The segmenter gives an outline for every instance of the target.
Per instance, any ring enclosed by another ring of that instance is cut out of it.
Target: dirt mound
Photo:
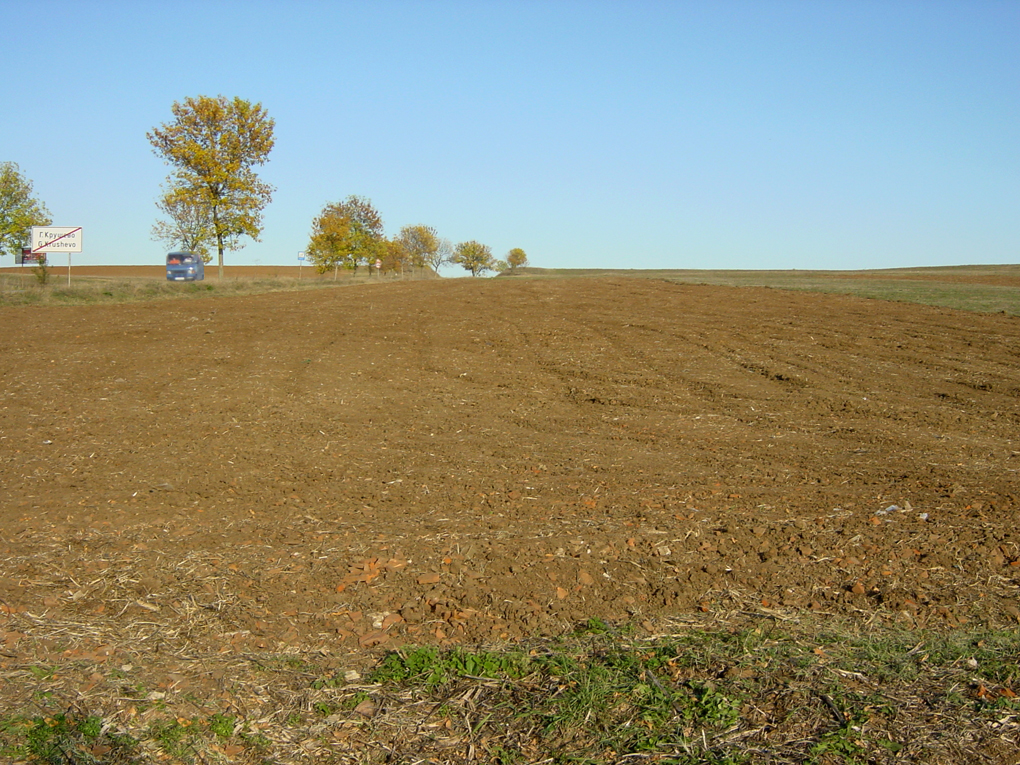
[[[919,626],[1016,623],[1020,560],[1017,530],[1020,325],[1018,318],[764,289],[684,286],[641,278],[414,282],[262,296],[95,307],[4,309],[0,354],[0,532],[0,636],[8,663],[30,653],[56,661],[165,661],[194,652],[292,651],[375,652],[407,642],[483,642],[558,633],[587,618],[649,622],[689,613],[804,609]]]

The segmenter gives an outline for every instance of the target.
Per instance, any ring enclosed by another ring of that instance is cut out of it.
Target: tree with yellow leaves
[[[16,162],[0,162],[0,255],[9,253],[17,257],[23,247],[28,246],[31,226],[46,226],[52,222],[45,204],[34,196],[32,182],[24,176]]]
[[[274,188],[257,177],[254,168],[265,163],[274,145],[274,122],[261,106],[236,97],[230,101],[222,95],[215,98],[203,96],[173,103],[174,121],[153,129],[147,136],[157,155],[173,168],[163,200],[165,204],[172,195],[182,196],[199,211],[207,210],[213,240],[217,243],[219,276],[223,278],[223,254],[225,249],[235,250],[241,248],[240,237],[247,236],[258,242],[262,224],[262,210],[271,200]]]
[[[470,271],[473,277],[481,273],[495,269],[495,261],[488,246],[473,240],[457,244],[451,262],[460,265],[465,269]]]
[[[397,238],[407,253],[412,265],[417,268],[430,268],[437,274],[442,265],[450,261],[452,253],[452,248],[448,240],[440,238],[435,228],[423,224],[403,226]]]
[[[517,268],[528,266],[528,259],[524,250],[520,248],[512,248],[507,254],[506,259],[506,263],[511,273],[515,272]]]
[[[327,204],[313,221],[310,242],[306,249],[310,259],[321,273],[334,269],[334,277],[341,266],[356,272],[359,265],[363,263],[370,264],[384,254],[383,220],[369,200],[352,194],[340,202]]]

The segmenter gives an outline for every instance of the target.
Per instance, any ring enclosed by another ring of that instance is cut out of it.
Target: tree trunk
[[[212,209],[214,230],[216,233],[218,253],[218,278],[221,282],[224,277],[224,272],[223,255],[224,251],[223,240],[223,235],[219,225],[218,212],[218,206],[214,204]]]

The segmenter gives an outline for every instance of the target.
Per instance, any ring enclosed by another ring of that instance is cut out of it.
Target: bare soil
[[[39,662],[96,683],[108,682],[95,668],[119,667],[153,687],[211,697],[225,692],[224,668],[235,657],[261,651],[327,656],[339,667],[360,667],[403,643],[495,643],[563,633],[588,618],[637,623],[650,630],[672,618],[725,611],[764,614],[809,612],[909,627],[1008,626],[1019,620],[1020,318],[768,289],[680,285],[646,278],[460,280],[386,283],[341,289],[124,305],[0,309],[0,666],[5,704],[28,698],[14,671]]]

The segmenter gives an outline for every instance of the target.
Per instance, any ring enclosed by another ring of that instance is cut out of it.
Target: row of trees
[[[473,277],[487,271],[514,272],[517,268],[527,266],[528,262],[526,253],[520,248],[514,248],[509,251],[504,259],[494,259],[488,246],[472,240],[457,245],[450,262],[460,265],[464,268],[471,271]]]
[[[8,161],[0,162],[0,254],[20,255],[22,248],[29,246],[30,230],[32,226],[46,226],[53,222],[44,203],[35,197],[32,183],[22,172],[18,164]]]
[[[512,271],[527,264],[527,256],[521,248],[515,248],[508,253],[505,260],[495,260],[489,247],[472,240],[452,246],[448,239],[441,238],[433,227],[422,224],[404,226],[396,237],[389,239],[385,236],[382,218],[368,199],[352,194],[340,202],[327,204],[313,222],[307,255],[321,273],[333,270],[334,274],[342,267],[356,272],[360,266],[376,267],[387,272],[427,269],[437,272],[446,263],[461,265],[475,276],[488,271]]]
[[[262,227],[262,209],[270,202],[274,189],[259,178],[254,169],[266,162],[273,147],[275,123],[261,106],[238,98],[200,96],[172,104],[173,120],[146,134],[155,152],[173,169],[156,204],[162,216],[153,227],[154,238],[202,255],[209,262],[209,244],[216,243],[220,278],[223,276],[223,251],[241,248],[245,236],[257,241]],[[472,240],[453,246],[428,225],[405,226],[394,239],[385,238],[381,216],[367,199],[352,195],[337,203],[327,204],[313,222],[307,253],[320,272],[377,265],[388,271],[427,269],[435,271],[448,262],[461,265],[475,276],[490,271],[514,270],[527,264],[527,257],[522,249],[511,250],[503,260],[496,260],[488,247]]]
[[[215,244],[222,279],[224,251],[241,248],[243,236],[257,241],[262,229],[262,210],[271,200],[274,188],[260,179],[254,170],[265,163],[273,147],[275,123],[261,106],[238,98],[200,96],[172,104],[173,120],[146,133],[155,153],[172,168],[156,204],[162,216],[153,226],[153,237],[211,260],[210,246]],[[353,195],[335,204],[327,204],[314,220],[307,253],[321,272],[377,265],[388,271],[423,269],[438,271],[445,263],[459,264],[474,276],[490,271],[513,271],[528,264],[525,252],[515,247],[501,261],[494,258],[489,247],[472,240],[453,245],[429,225],[404,226],[394,239],[385,237],[382,218],[368,199]],[[0,167],[0,253],[16,254],[28,241],[30,227],[52,223],[45,205],[34,197],[32,185],[14,162],[1,162]]]

